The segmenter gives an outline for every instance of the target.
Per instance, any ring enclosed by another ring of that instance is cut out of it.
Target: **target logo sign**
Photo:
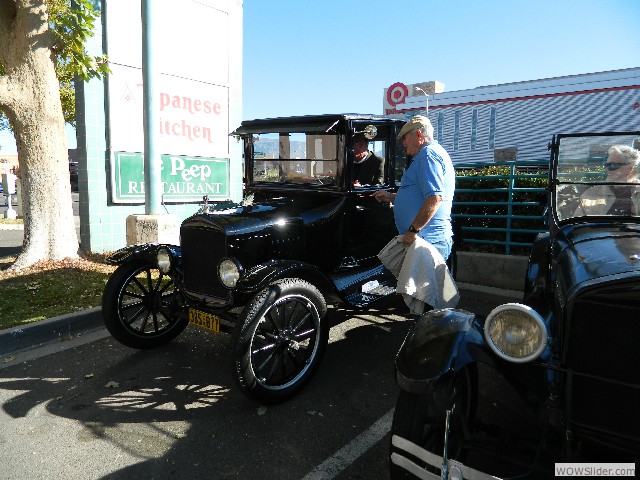
[[[400,82],[396,82],[388,88],[387,93],[387,101],[390,105],[395,107],[398,103],[403,103],[405,99],[408,95],[408,90],[406,85]]]

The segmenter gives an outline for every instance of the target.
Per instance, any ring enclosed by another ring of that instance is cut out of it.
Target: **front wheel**
[[[470,364],[457,373],[449,375],[435,382],[421,395],[401,391],[394,414],[391,432],[392,436],[390,452],[391,456],[390,463],[392,480],[402,480],[414,478],[405,468],[407,459],[429,472],[438,473],[441,465],[434,466],[428,463],[426,456],[419,454],[415,457],[406,450],[394,436],[412,443],[432,453],[443,457],[444,447],[446,410],[453,408],[449,429],[448,458],[463,462],[464,456],[464,439],[467,435],[475,417],[477,406],[477,365]]]
[[[160,346],[169,342],[182,332],[188,323],[188,318],[183,313],[181,303],[172,278],[164,274],[146,262],[136,261],[120,265],[108,280],[103,296],[102,309],[105,325],[114,338],[130,348],[146,349]]]
[[[232,366],[234,379],[244,394],[255,401],[267,403],[279,402],[291,397],[300,391],[319,366],[328,342],[329,330],[323,319],[327,310],[325,301],[321,293],[311,284],[303,280],[290,278],[276,281],[255,296],[251,302],[244,308],[236,325],[233,336],[233,362]]]

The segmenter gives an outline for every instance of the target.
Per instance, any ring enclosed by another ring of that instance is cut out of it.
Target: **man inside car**
[[[356,134],[353,141],[354,157],[354,186],[373,185],[381,185],[384,181],[384,159],[376,155],[368,149],[369,146],[368,141],[363,134]]]

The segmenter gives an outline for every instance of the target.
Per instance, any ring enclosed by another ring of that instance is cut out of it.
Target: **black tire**
[[[439,456],[443,456],[446,410],[455,405],[450,421],[448,458],[464,462],[464,431],[469,431],[474,421],[477,408],[477,366],[471,363],[455,375],[451,374],[434,383],[425,393],[420,395],[401,391],[397,403],[392,424],[390,454],[396,453],[409,459],[430,472],[440,474],[439,469],[433,469],[424,462],[393,446],[393,434],[401,437]],[[390,460],[391,480],[400,480],[415,478],[406,470],[398,466]]]
[[[314,286],[304,280],[290,278],[276,281],[256,295],[243,310],[233,332],[233,377],[244,394],[251,399],[263,403],[274,403],[283,401],[297,394],[314,374],[322,359],[328,342],[329,329],[324,320],[327,309],[323,296]]]
[[[103,293],[102,310],[104,322],[109,332],[121,343],[132,348],[147,349],[167,344],[183,331],[188,323],[187,315],[181,314],[182,309],[179,303],[179,297],[172,279],[147,263],[141,261],[127,263],[118,267],[109,279]]]

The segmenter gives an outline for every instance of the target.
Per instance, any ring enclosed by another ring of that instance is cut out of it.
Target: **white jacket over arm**
[[[398,280],[396,289],[403,297],[412,314],[422,314],[426,304],[433,306],[435,309],[456,307],[459,301],[459,293],[455,283],[440,252],[430,243],[419,237],[409,246],[405,246],[400,234],[385,246],[378,256],[385,267],[391,271]]]

